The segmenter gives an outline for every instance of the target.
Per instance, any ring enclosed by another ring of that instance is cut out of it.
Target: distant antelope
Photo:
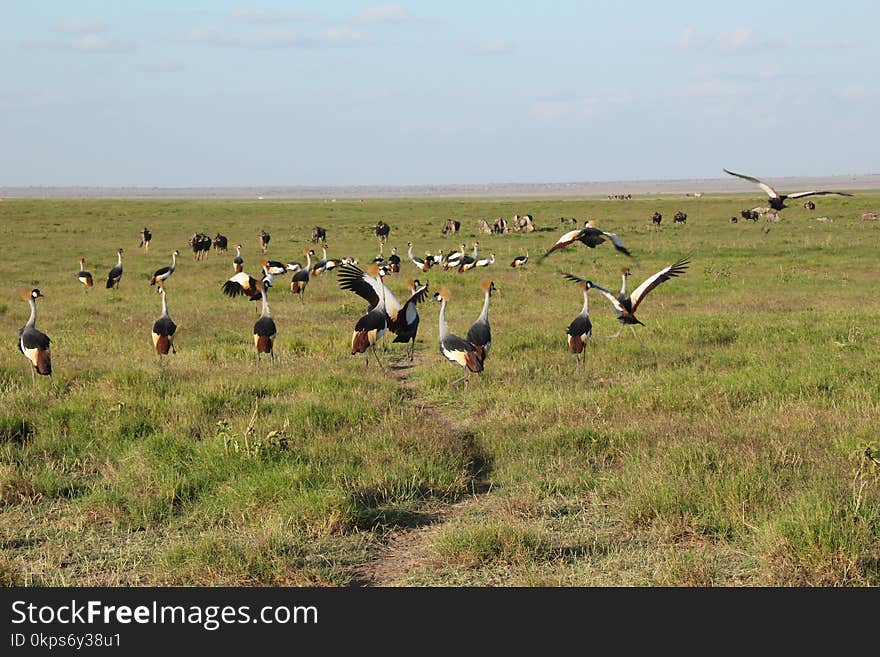
[[[19,349],[33,365],[32,380],[36,385],[36,374],[51,376],[52,371],[51,364],[50,339],[47,335],[36,329],[36,299],[44,296],[38,288],[22,291],[22,297],[28,301],[30,306],[30,316],[27,322],[19,331]]]
[[[83,256],[78,259],[79,265],[79,269],[76,275],[78,280],[83,286],[86,291],[92,288],[94,284],[93,278],[91,272],[85,271],[84,264],[85,260]]]

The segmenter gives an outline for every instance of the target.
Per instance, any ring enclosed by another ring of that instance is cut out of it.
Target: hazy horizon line
[[[155,197],[214,198],[220,197],[270,199],[303,197],[308,198],[332,196],[345,197],[369,196],[378,198],[387,197],[416,196],[543,195],[556,196],[650,194],[730,193],[760,191],[748,183],[734,178],[707,178],[631,179],[554,182],[527,182],[444,183],[340,185],[292,184],[238,185],[14,185],[0,186],[0,198],[124,198]],[[820,176],[795,176],[769,177],[765,179],[783,192],[799,191],[808,187],[835,190],[860,189],[880,189],[880,173],[838,174]]]

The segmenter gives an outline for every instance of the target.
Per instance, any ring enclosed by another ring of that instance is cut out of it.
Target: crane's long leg
[[[633,334],[639,343],[641,343],[641,341],[637,333],[634,328],[634,326],[630,325],[630,328]]]
[[[621,325],[619,330],[618,331],[618,332],[613,335],[605,336],[606,339],[614,338],[618,338],[623,329],[623,325]]]
[[[32,368],[31,371],[32,377],[32,381],[35,388],[36,386],[36,368]]]
[[[379,358],[378,354],[375,348],[375,344],[373,344],[372,346],[371,344],[371,349],[375,358],[377,363],[381,369],[385,370],[384,366]]]

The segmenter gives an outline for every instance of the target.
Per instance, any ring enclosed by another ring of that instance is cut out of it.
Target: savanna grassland
[[[733,196],[548,199],[306,201],[4,200],[1,205],[0,390],[0,583],[19,585],[495,585],[506,586],[879,585],[880,581],[880,480],[871,450],[880,451],[879,222],[861,222],[861,213],[880,208],[880,193],[818,198],[813,213],[795,203],[778,223],[729,221],[739,210],[766,202],[758,193]],[[326,227],[330,257],[354,256],[363,264],[378,253],[371,227],[380,218],[392,226],[388,247],[413,241],[417,255],[480,240],[480,255],[496,254],[495,266],[470,272],[417,272],[409,262],[385,282],[401,298],[411,277],[450,288],[449,329],[462,336],[481,310],[480,279],[490,275],[498,288],[489,311],[494,341],[484,372],[465,389],[448,385],[462,373],[437,351],[438,303],[424,302],[414,363],[403,358],[404,346],[384,340],[386,372],[349,353],[352,327],[365,310],[363,299],[339,289],[334,272],[312,279],[301,304],[280,276],[268,297],[278,329],[275,366],[258,361],[251,335],[259,304],[220,294],[235,251],[194,262],[185,240],[198,230],[244,246],[245,272],[259,273],[259,229],[270,232],[269,258],[303,261],[313,225]],[[566,346],[565,330],[582,306],[582,292],[559,274],[567,270],[618,290],[621,266],[632,267],[631,290],[652,273],[689,254],[688,273],[656,287],[639,308],[638,340],[627,329],[615,340],[618,324],[606,299],[591,291],[592,338],[580,368]],[[33,381],[15,336],[29,315],[20,288],[40,287],[37,327],[52,337],[53,375]],[[177,324],[176,353],[160,365],[149,336],[161,302],[148,280],[177,247],[183,254],[167,286],[169,313]],[[593,218],[598,226],[618,233],[635,257],[629,260],[605,243],[593,251],[577,243],[539,263],[538,258],[569,225],[558,217]],[[528,212],[540,229],[533,234],[477,235],[477,220]],[[118,246],[125,249],[120,290],[103,288]],[[86,293],[75,278],[80,255],[97,280]],[[447,216],[463,222],[459,238],[439,234]],[[140,228],[154,232],[149,254],[138,248]],[[507,263],[527,250],[532,259],[522,271]],[[689,214],[686,226],[671,223],[679,208]],[[656,209],[665,216],[659,229],[649,219]]]

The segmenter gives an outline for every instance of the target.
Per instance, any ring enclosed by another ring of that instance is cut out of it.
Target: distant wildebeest
[[[493,224],[492,228],[492,232],[498,234],[505,234],[509,232],[509,228],[506,220],[502,217],[498,217]]]
[[[488,223],[485,219],[479,219],[478,224],[478,234],[492,234],[492,229]]]
[[[730,222],[733,223],[738,223],[738,218],[734,215],[730,217]]]
[[[741,216],[745,219],[750,220],[756,222],[760,216],[760,214],[757,210],[745,209],[741,211]]]
[[[188,242],[192,250],[194,257],[194,259],[199,260],[209,251],[212,245],[212,240],[209,235],[202,233],[195,233],[189,237]]]
[[[224,253],[227,251],[228,241],[227,237],[219,233],[215,237],[213,241],[213,247],[217,253]]]
[[[655,211],[652,216],[652,223],[656,225],[660,225],[662,220],[662,215],[659,211]]]
[[[803,207],[806,209],[811,210],[815,210],[816,206],[814,202],[810,200],[809,200],[804,203]]]
[[[270,240],[270,235],[265,230],[261,230],[259,235],[262,254],[266,252],[268,248]]]
[[[512,221],[514,232],[533,232],[535,228],[532,216],[528,214],[524,215],[515,214]]]
[[[442,234],[457,234],[460,229],[460,221],[452,219],[447,219],[444,223],[443,227],[441,231]]]
[[[317,243],[326,241],[326,231],[323,227],[315,226],[312,231],[311,242],[317,244]]]
[[[383,221],[381,219],[378,223],[373,226],[373,230],[380,243],[383,244],[386,242],[387,238],[390,233],[390,226]]]
[[[141,237],[141,242],[139,246],[144,248],[145,252],[148,252],[149,245],[152,235],[152,234],[148,227],[144,227],[140,233]]]
[[[687,218],[687,214],[681,211],[675,213],[673,219],[674,223],[686,223]]]

